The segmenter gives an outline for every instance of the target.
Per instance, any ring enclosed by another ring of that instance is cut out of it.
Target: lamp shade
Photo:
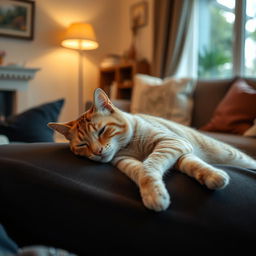
[[[98,43],[97,43],[95,34],[92,25],[84,23],[72,23],[68,28],[64,39],[61,44],[63,47],[80,50],[90,50],[95,49],[98,47]]]

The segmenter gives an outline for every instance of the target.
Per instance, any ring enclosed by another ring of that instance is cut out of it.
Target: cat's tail
[[[256,169],[256,160],[249,156],[243,152],[235,148],[230,146],[230,148],[226,149],[227,151],[228,156],[229,164],[236,166],[242,167],[245,168],[249,168]]]
[[[208,158],[209,162],[217,164],[225,164],[246,168],[256,169],[256,160],[240,150],[230,145],[220,141],[210,138],[210,140],[207,140],[208,148],[210,149],[208,154]]]

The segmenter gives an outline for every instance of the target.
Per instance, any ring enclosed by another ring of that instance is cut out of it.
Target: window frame
[[[246,0],[235,0],[235,14],[234,31],[233,46],[232,44],[233,50],[233,72],[232,72],[234,76],[244,76],[245,74],[245,34],[246,14]]]
[[[229,11],[233,10],[234,16],[235,14],[235,19],[233,25],[233,32],[231,49],[232,57],[231,62],[232,66],[230,70],[230,73],[226,78],[238,76],[241,77],[251,77],[255,79],[256,75],[251,74],[247,74],[247,69],[245,65],[246,63],[245,56],[246,58],[245,51],[245,47],[247,35],[246,34],[246,23],[248,18],[246,12],[247,4],[247,0],[234,0],[235,6],[231,9],[219,3],[215,0],[217,6],[221,7],[225,11]],[[201,7],[202,2],[208,0],[197,0]],[[204,76],[200,76],[197,70],[197,77],[205,78]],[[198,43],[198,53],[201,48]],[[225,78],[221,76],[220,78]]]

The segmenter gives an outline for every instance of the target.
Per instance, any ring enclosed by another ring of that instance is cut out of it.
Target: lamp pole
[[[78,59],[79,57],[78,64],[78,99],[77,97],[78,103],[78,114],[81,115],[85,110],[84,98],[83,65],[83,60],[84,54],[83,50],[92,50],[98,48],[98,44],[96,40],[95,34],[93,28],[90,24],[76,22],[78,23],[72,23],[68,28],[66,32],[65,37],[61,43],[62,46],[68,48],[74,49],[78,51]]]
[[[79,64],[78,81],[78,111],[79,117],[84,111],[84,98],[83,96],[84,92],[83,75],[83,57],[82,42],[83,41],[79,40],[79,47],[78,51],[79,59]]]

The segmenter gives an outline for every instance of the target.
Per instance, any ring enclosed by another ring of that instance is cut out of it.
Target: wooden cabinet
[[[105,91],[109,97],[117,99],[130,99],[131,97],[132,90],[134,83],[134,75],[137,73],[149,74],[149,66],[148,62],[144,61],[128,61],[109,67],[104,67],[100,68],[100,83],[99,87]]]

